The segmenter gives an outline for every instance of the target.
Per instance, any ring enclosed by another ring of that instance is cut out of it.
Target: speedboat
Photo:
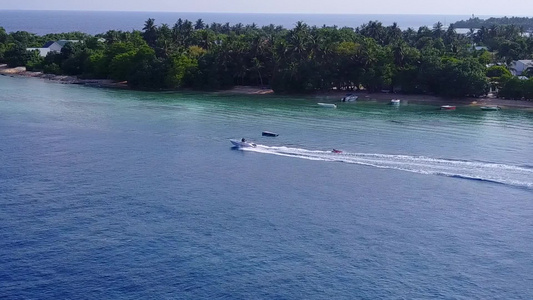
[[[353,94],[346,94],[345,96],[341,98],[341,102],[352,102],[357,100],[358,98],[358,96]]]
[[[455,110],[456,108],[456,106],[448,105],[442,105],[441,108],[441,110]]]
[[[237,140],[231,139],[230,141],[233,145],[234,147],[243,148],[253,148],[257,146],[255,143],[252,143],[247,141]]]
[[[481,110],[488,111],[496,111],[502,109],[498,106],[493,105],[489,106],[483,106],[482,105]]]
[[[320,106],[328,108],[337,108],[337,105],[332,103],[316,103]]]

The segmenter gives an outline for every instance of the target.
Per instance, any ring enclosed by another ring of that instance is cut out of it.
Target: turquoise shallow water
[[[98,89],[52,83],[36,79],[0,77],[0,290],[3,297],[14,299],[110,298],[115,299],[150,298],[310,299],[339,298],[529,299],[533,297],[533,162],[533,114],[514,110],[487,112],[462,106],[453,112],[441,112],[438,107],[406,104],[396,108],[377,102],[338,103],[338,109],[323,109],[315,103],[337,100],[311,97],[256,97],[193,93],[152,93]],[[257,149],[233,150],[228,139],[243,137],[258,143]],[[261,137],[263,129],[281,134],[275,138]],[[343,150],[343,154],[331,154],[332,147]]]

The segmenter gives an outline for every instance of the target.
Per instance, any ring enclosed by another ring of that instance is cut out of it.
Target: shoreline
[[[488,96],[476,98],[472,97],[443,97],[432,95],[404,94],[398,93],[388,93],[382,92],[372,93],[368,93],[364,91],[351,92],[351,94],[358,96],[357,101],[372,101],[388,103],[393,99],[399,99],[401,102],[417,104],[451,105],[454,105],[458,107],[465,106],[498,106],[502,108],[509,108],[529,110],[533,111],[533,101],[504,99]],[[316,97],[325,97],[329,100],[333,100],[338,101],[347,94],[345,91],[332,91],[330,92],[317,93]]]
[[[333,103],[340,102],[340,99],[348,93],[358,96],[357,101],[373,101],[377,102],[388,103],[393,99],[398,99],[405,103],[422,104],[446,105],[465,106],[498,106],[502,108],[509,108],[533,111],[533,101],[521,100],[510,100],[487,96],[478,98],[468,97],[461,98],[453,97],[449,98],[431,95],[404,94],[396,93],[383,93],[385,92],[370,93],[362,91],[349,92],[332,90],[325,92],[319,92],[308,94],[300,94],[297,96],[312,97],[323,102],[329,102]],[[259,87],[249,86],[237,86],[230,90],[220,91],[214,92],[219,94],[250,95],[276,95],[272,89],[267,89]]]
[[[0,75],[4,76],[34,78],[43,79],[63,84],[77,84],[91,86],[96,87],[107,88],[130,89],[125,82],[118,82],[108,79],[81,79],[75,76],[62,75],[46,74],[42,72],[27,71],[25,67],[21,67],[9,68],[4,65],[0,65]]]
[[[355,91],[351,92],[336,90],[322,92],[317,92],[309,94],[302,94],[298,95],[318,98],[322,101],[333,102],[340,102],[340,99],[348,93],[358,96],[358,101],[373,101],[387,103],[393,99],[398,99],[404,102],[418,104],[450,105],[461,106],[478,106],[495,105],[505,109],[506,108],[520,109],[529,111],[533,111],[533,101],[504,99],[488,96],[476,98],[448,98],[430,95],[405,94],[380,92],[376,93],[368,93],[364,91]],[[0,75],[14,77],[27,77],[44,79],[64,84],[77,84],[103,88],[131,89],[127,86],[127,82],[118,82],[108,79],[81,79],[75,76],[45,74],[41,72],[37,72],[27,71],[25,67],[8,68],[6,65],[0,65]],[[213,93],[229,95],[276,95],[272,89],[263,87],[247,86],[236,86],[229,90],[222,90],[207,93]]]

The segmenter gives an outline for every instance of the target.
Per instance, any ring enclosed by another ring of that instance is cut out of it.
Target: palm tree
[[[182,45],[185,47],[189,47],[192,38],[193,28],[192,22],[185,20],[182,25],[181,27],[181,31]]]
[[[231,27],[229,22],[227,22],[223,25],[222,25],[221,29],[221,33],[225,34],[229,34],[231,30]]]
[[[474,41],[476,44],[481,43],[485,43],[489,36],[489,31],[487,27],[483,26],[481,26],[481,27],[476,33],[474,36]]]
[[[360,34],[368,37],[372,38],[382,45],[385,43],[385,32],[384,27],[383,27],[381,22],[375,21],[371,21],[367,24],[365,24],[361,26],[360,30]]]
[[[150,18],[145,22],[145,24],[143,28],[144,34],[143,32],[143,37],[148,44],[152,47],[154,47],[156,43],[157,37],[157,28],[155,25],[154,19]]]
[[[238,35],[242,34],[243,32],[244,25],[242,23],[238,23],[233,26],[232,30]]]
[[[171,37],[172,35],[172,42],[177,46],[182,46],[180,45],[181,37],[181,29],[182,23],[178,23],[182,20],[180,18],[179,21],[175,23],[175,24],[172,28]]]
[[[110,45],[115,43],[119,41],[120,39],[120,33],[115,30],[109,30],[104,34],[104,38],[105,38],[107,44]]]
[[[288,40],[289,44],[288,50],[299,60],[300,60],[306,56],[307,47],[310,37],[309,26],[301,21],[298,21],[294,29],[289,32]]]
[[[388,44],[399,41],[402,37],[402,32],[397,23],[395,22],[394,21],[393,25],[386,28],[387,30],[387,39],[386,43]]]
[[[261,69],[264,67],[263,65],[257,57],[254,57],[252,60],[252,67],[258,74],[260,81],[261,86],[263,87],[263,81],[261,73]]]
[[[215,42],[215,38],[214,33],[210,30],[203,29],[198,31],[199,35],[198,45],[207,50],[209,50],[214,43]]]
[[[403,39],[407,42],[412,46],[415,45],[416,41],[416,33],[414,29],[410,27],[408,29],[403,32]]]
[[[500,26],[499,26],[495,24],[493,24],[489,29],[489,35],[493,38],[498,36],[500,31]]]
[[[433,35],[432,31],[426,26],[420,26],[417,32],[417,39],[420,39],[424,37],[432,37]]]
[[[255,23],[250,24],[252,25],[246,25],[245,28],[245,32],[247,33],[252,31],[256,31],[257,29],[257,24]]]
[[[204,29],[205,25],[205,24],[201,18],[197,20],[194,27],[195,30],[199,30]]]
[[[403,67],[404,63],[405,55],[405,46],[404,42],[399,42],[392,48],[393,58],[394,56],[394,61],[395,65],[399,67]]]
[[[173,40],[172,31],[168,25],[166,24],[162,24],[158,30],[158,37],[156,41],[156,53],[157,53],[159,57],[168,57],[170,53],[172,50]]]
[[[468,37],[470,41],[471,46],[472,48],[474,47],[474,43],[475,31],[473,28],[470,28],[468,32],[466,33],[466,37]]]
[[[443,25],[440,21],[435,24],[434,23],[433,30],[433,34],[434,38],[441,38],[443,33]]]

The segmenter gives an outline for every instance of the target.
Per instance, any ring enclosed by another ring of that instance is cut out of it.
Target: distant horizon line
[[[105,12],[114,13],[120,12],[135,13],[180,13],[203,14],[201,13],[210,14],[237,14],[250,15],[257,14],[266,15],[270,14],[283,15],[386,15],[395,16],[399,15],[410,16],[459,16],[472,17],[470,16],[479,17],[524,17],[533,18],[533,16],[517,15],[486,15],[482,14],[478,15],[474,14],[448,14],[426,13],[409,14],[407,13],[398,13],[394,14],[390,13],[330,13],[326,12],[322,13],[296,12],[227,12],[197,11],[165,11],[131,10],[85,10],[63,9],[0,9],[0,11],[31,11],[38,12],[36,11],[55,12],[92,12],[107,13]]]

